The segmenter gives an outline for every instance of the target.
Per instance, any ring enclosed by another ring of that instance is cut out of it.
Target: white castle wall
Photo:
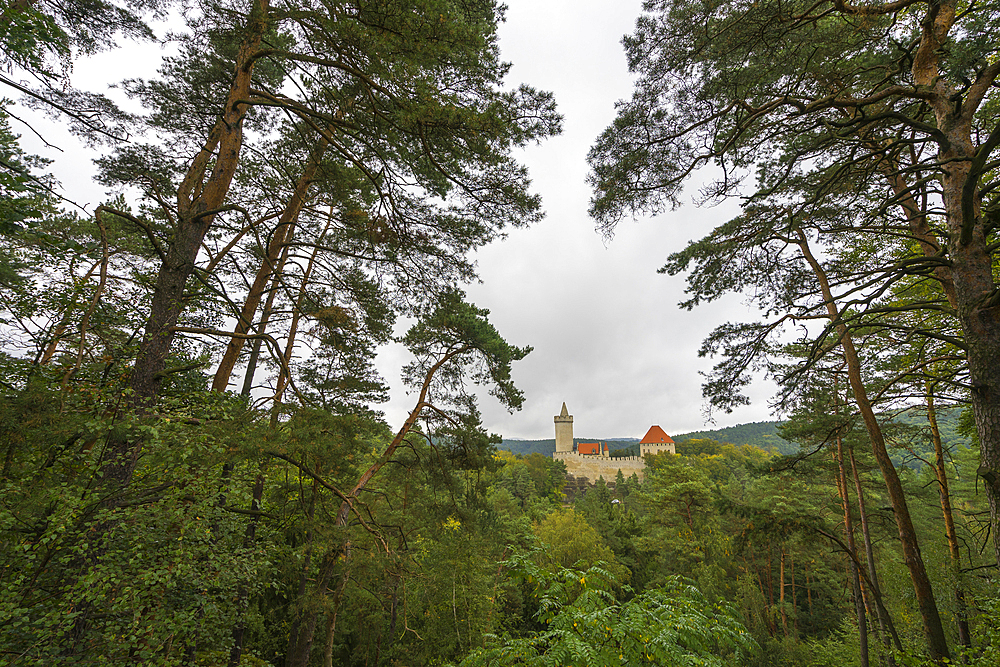
[[[599,477],[603,476],[606,481],[614,481],[619,469],[625,477],[630,477],[634,472],[640,480],[644,479],[645,460],[641,457],[632,457],[612,458],[599,455],[582,455],[576,452],[554,452],[553,458],[564,461],[568,474],[578,478],[585,478],[591,483],[596,483]]]
[[[643,456],[647,454],[660,454],[658,453],[668,452],[672,454],[676,454],[675,443],[666,444],[640,445],[641,453]]]

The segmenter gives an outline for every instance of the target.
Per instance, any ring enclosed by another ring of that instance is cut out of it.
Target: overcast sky
[[[612,241],[603,240],[589,217],[586,154],[598,134],[613,120],[615,101],[631,96],[631,82],[620,40],[631,30],[640,10],[641,0],[508,0],[507,23],[500,29],[503,58],[513,63],[509,78],[511,87],[522,83],[553,92],[564,121],[563,134],[522,152],[548,217],[535,227],[512,231],[506,240],[492,244],[477,254],[482,283],[467,288],[471,301],[491,311],[491,320],[510,343],[535,349],[514,367],[514,380],[527,396],[523,410],[510,416],[488,395],[480,402],[486,427],[509,438],[553,438],[553,419],[564,401],[575,418],[575,435],[588,438],[641,437],[652,423],[673,434],[705,428],[699,370],[708,370],[713,362],[696,357],[701,341],[719,323],[750,318],[754,315],[738,296],[688,312],[676,307],[683,296],[684,278],[656,274],[668,256],[736,213],[731,205],[700,210],[688,201],[681,209],[655,218],[622,223]],[[92,153],[73,148],[74,141],[43,122],[46,136],[65,149],[62,153],[36,146],[22,129],[30,148],[58,159],[53,169],[72,197],[92,210],[105,193],[90,181]],[[153,44],[91,58],[76,67],[76,85],[100,90],[108,83],[132,76],[151,76],[162,51]],[[717,427],[771,419],[767,406],[770,388],[762,382],[752,390],[753,404],[730,414],[714,414]],[[412,401],[398,388],[384,410],[391,425],[399,426]],[[387,379],[397,387],[401,355],[390,349],[379,360]]]
[[[700,209],[691,204],[657,218],[624,222],[609,243],[597,233],[588,215],[587,152],[600,132],[613,121],[615,101],[631,97],[631,81],[621,43],[622,36],[632,31],[642,0],[508,0],[507,22],[500,30],[503,59],[513,63],[509,84],[524,83],[553,92],[565,123],[562,134],[522,153],[542,200],[547,219],[532,228],[512,231],[508,238],[477,253],[482,283],[468,288],[471,301],[491,311],[491,320],[511,344],[533,346],[534,352],[514,366],[514,381],[527,395],[523,409],[510,416],[488,395],[480,402],[486,427],[509,438],[553,438],[553,419],[564,401],[574,418],[575,436],[591,438],[640,437],[655,423],[671,434],[705,429],[699,370],[709,370],[713,362],[696,356],[702,340],[720,323],[754,317],[738,296],[688,312],[677,307],[685,286],[683,277],[656,274],[668,256],[735,214],[735,205]],[[753,404],[732,414],[713,414],[717,427],[771,419],[767,404],[771,389],[763,382],[752,388]],[[407,398],[398,391],[387,413],[392,424],[401,421]]]
[[[472,299],[491,310],[494,322],[512,343],[533,345],[534,352],[516,366],[515,378],[528,397],[524,409],[512,416],[485,399],[483,405],[487,426],[508,437],[552,438],[553,418],[564,400],[575,418],[575,434],[586,438],[641,437],[652,423],[661,425],[669,434],[705,429],[700,370],[708,370],[713,363],[696,355],[703,338],[720,323],[754,317],[738,296],[688,312],[677,307],[685,286],[683,277],[657,274],[668,256],[738,212],[734,205],[699,210],[688,195],[682,208],[655,218],[623,222],[610,242],[602,238],[589,217],[586,154],[600,132],[613,121],[616,101],[631,97],[632,83],[621,43],[622,35],[631,32],[641,7],[641,0],[509,0],[507,23],[500,33],[503,56],[514,64],[510,79],[553,91],[564,119],[564,134],[526,152],[525,158],[547,213],[545,221],[531,229],[517,231],[478,254],[483,283],[470,290]],[[771,419],[767,405],[769,387],[754,387],[752,405],[731,414],[714,414],[718,426]]]

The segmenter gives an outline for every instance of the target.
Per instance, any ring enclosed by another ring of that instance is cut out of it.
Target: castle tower
[[[573,451],[573,416],[569,415],[564,401],[560,414],[554,417],[555,429],[555,433],[556,453],[569,453]]]

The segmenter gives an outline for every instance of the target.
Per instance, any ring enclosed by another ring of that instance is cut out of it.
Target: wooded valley
[[[553,94],[509,81],[496,36],[505,8],[492,0],[9,0],[0,14],[0,85],[10,97],[0,107],[0,659],[6,665],[463,665],[1000,665],[1000,238],[1000,95],[1000,5],[949,0],[705,2],[648,0],[624,46],[635,89],[590,151],[591,216],[608,239],[625,218],[668,211],[697,174],[702,203],[739,200],[741,213],[668,257],[660,272],[687,278],[687,309],[737,293],[758,309],[760,320],[719,324],[701,350],[717,360],[703,387],[710,411],[743,405],[754,376],[774,379],[781,451],[694,437],[647,461],[645,481],[620,475],[568,497],[565,465],[541,454],[513,455],[482,424],[482,397],[516,412],[526,399],[513,380],[531,341],[510,344],[463,289],[478,278],[473,252],[544,214],[517,152],[562,130]],[[89,209],[63,195],[50,163],[27,150],[15,127],[31,128],[30,113],[56,116],[99,158],[97,184],[119,194]],[[173,50],[154,74],[117,83],[141,114],[72,84],[72,65],[83,56],[154,38],[150,22],[168,19]],[[380,412],[390,387],[374,366],[378,351],[391,342],[406,347],[410,413],[397,424]]]

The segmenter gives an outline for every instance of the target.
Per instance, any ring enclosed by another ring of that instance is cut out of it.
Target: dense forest
[[[674,207],[681,188],[705,165],[717,179],[701,186],[703,203],[736,198],[741,213],[669,257],[661,272],[687,276],[687,309],[736,292],[759,309],[760,321],[721,324],[704,343],[702,355],[717,358],[703,388],[711,410],[746,404],[745,387],[761,373],[775,381],[780,449],[689,437],[671,454],[648,457],[643,481],[618,475],[568,498],[565,465],[538,453],[514,454],[483,426],[478,400],[487,396],[513,412],[525,402],[511,369],[532,350],[509,343],[462,289],[477,278],[473,251],[541,218],[541,205],[515,152],[561,131],[552,94],[509,82],[496,37],[504,7],[493,0],[8,0],[0,14],[0,85],[10,97],[0,107],[0,661],[8,665],[286,665],[849,665],[1000,664],[1000,261],[998,3],[943,0],[762,2],[649,0],[624,46],[636,90],[589,152],[592,219],[609,237],[624,218]],[[15,129],[31,111],[56,116],[98,155],[98,184],[119,194],[89,211],[64,196],[46,161],[27,151]],[[154,37],[149,21],[172,19],[171,50],[156,73],[117,84],[141,112],[126,112],[106,96],[73,88],[74,59]],[[390,341],[408,349],[409,414],[391,425],[380,410],[389,390],[374,357]]]

